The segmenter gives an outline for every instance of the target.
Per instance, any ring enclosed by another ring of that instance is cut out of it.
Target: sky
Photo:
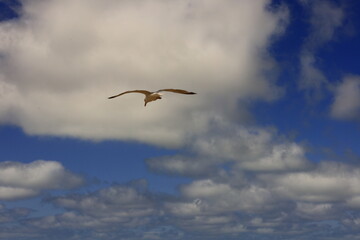
[[[72,240],[160,240],[164,239],[225,240],[245,239],[260,240],[280,239],[349,240],[360,239],[360,58],[360,2],[355,0],[76,0],[0,0],[0,239],[13,240],[67,239]],[[128,94],[109,101],[108,97],[127,90],[142,89],[153,91],[165,88],[178,88],[193,91],[197,95],[164,94],[163,99],[145,105],[141,94]]]

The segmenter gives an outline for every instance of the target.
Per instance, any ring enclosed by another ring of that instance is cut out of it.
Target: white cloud
[[[360,118],[360,78],[356,76],[347,77],[336,87],[334,95],[334,100],[333,104],[331,108],[331,114],[334,118],[351,120],[355,119],[356,120]]]
[[[245,161],[240,164],[241,168],[254,171],[268,171],[297,170],[307,168],[311,165],[306,159],[304,155],[305,155],[304,149],[296,143],[286,143],[284,144],[280,144],[272,146],[271,152],[260,158],[253,161]]]
[[[331,214],[334,214],[334,210],[335,208],[332,204],[326,203],[314,203],[298,202],[296,205],[296,214],[302,217],[315,220],[328,219],[329,219],[329,215],[332,216]]]
[[[288,232],[290,234],[304,234],[307,228],[306,222],[311,221],[318,222],[332,220],[336,222],[341,220],[344,209],[356,209],[360,206],[358,197],[360,193],[358,187],[360,183],[360,169],[356,166],[328,161],[310,164],[306,158],[304,149],[299,145],[286,139],[267,129],[233,127],[226,130],[229,124],[219,125],[213,129],[214,134],[208,133],[194,140],[189,147],[196,158],[178,156],[152,159],[147,162],[150,167],[163,173],[197,177],[190,183],[180,186],[181,197],[176,201],[164,202],[164,212],[171,217],[176,225],[188,232],[204,232],[217,234],[212,230],[216,229],[218,234],[236,234],[240,232],[251,232],[271,234]],[[214,223],[220,216],[224,222]],[[324,229],[321,225],[317,229]],[[240,214],[242,219],[235,215]],[[187,166],[190,172],[186,172]],[[236,228],[237,224],[242,227]]]
[[[255,184],[253,184],[246,186],[232,186],[230,182],[216,182],[211,179],[204,179],[202,180],[195,181],[181,188],[181,191],[184,196],[189,199],[201,199],[202,204],[206,204],[202,210],[208,214],[221,212],[223,213],[237,211],[241,211],[250,212],[262,209],[262,210],[270,208],[273,200],[274,200],[270,191]]]
[[[270,12],[266,5],[269,1],[217,1],[105,1],[66,0],[62,2],[47,0],[43,1],[24,1],[20,19],[0,24],[0,36],[1,68],[0,89],[6,89],[0,96],[0,123],[19,124],[28,134],[42,134],[61,135],[92,139],[112,139],[134,140],[169,146],[181,144],[186,135],[203,131],[214,116],[223,115],[230,120],[237,107],[237,100],[246,98],[271,100],[278,96],[278,88],[260,73],[273,64],[265,50],[271,35],[282,32],[288,12],[283,8],[276,12]],[[154,90],[167,87],[182,88],[199,93],[194,96],[187,96],[168,94],[164,100],[153,103],[144,109],[142,96],[135,94],[111,101],[106,97],[124,90],[144,88]]]
[[[326,232],[328,228],[337,229],[343,216],[343,211],[357,209],[360,205],[359,197],[360,171],[358,166],[328,161],[314,164],[308,164],[304,156],[304,151],[296,143],[291,144],[285,141],[274,140],[274,136],[268,131],[263,130],[266,135],[256,134],[257,138],[247,137],[258,154],[249,154],[249,149],[240,151],[246,156],[251,156],[254,163],[259,161],[258,166],[271,165],[271,161],[280,161],[282,155],[289,155],[288,159],[298,159],[293,156],[300,156],[306,168],[285,168],[281,171],[277,170],[251,169],[241,168],[242,165],[233,164],[222,169],[221,160],[217,162],[211,159],[214,169],[206,174],[200,171],[195,175],[197,179],[180,187],[180,199],[163,203],[165,214],[173,219],[175,225],[189,232],[197,232],[217,234],[233,234],[254,232],[270,234],[285,233],[297,235],[316,230]],[[198,149],[204,156],[208,152],[204,149],[211,149],[211,153],[217,153],[216,158],[221,156],[221,150],[227,146],[225,156],[235,156],[229,147],[237,144],[229,145],[218,143],[209,139],[210,145],[204,145]],[[165,173],[174,173],[187,176],[184,170],[179,171],[167,164],[163,163]],[[334,221],[331,226],[326,225],[326,221]],[[188,165],[192,163],[188,160],[184,160]],[[155,163],[162,167],[161,161]],[[307,225],[311,221],[315,225]],[[248,161],[240,161],[241,164]],[[278,151],[283,154],[276,154]],[[264,162],[258,160],[262,158]]]
[[[189,202],[169,202],[164,204],[166,210],[171,214],[178,216],[189,216],[200,215],[202,210],[201,204],[201,200],[197,199],[195,201]]]
[[[159,225],[159,218],[163,215],[163,211],[160,211],[159,207],[162,203],[155,200],[162,200],[155,195],[149,193],[146,187],[146,181],[140,180],[126,185],[114,185],[100,189],[96,191],[80,194],[69,194],[65,196],[52,197],[45,200],[59,208],[64,208],[65,212],[55,215],[29,219],[25,223],[27,227],[38,229],[46,234],[52,231],[57,231],[56,237],[62,237],[62,230],[75,232],[82,231],[86,231],[87,235],[81,235],[82,239],[87,236],[90,240],[99,237],[107,239],[114,237],[124,239],[141,239],[142,234],[146,234]]]
[[[298,170],[308,168],[310,164],[305,157],[305,151],[300,145],[288,141],[271,129],[260,128],[256,127],[245,127],[234,125],[227,123],[221,122],[217,125],[213,124],[212,132],[199,136],[192,145],[193,151],[208,160],[208,158],[215,158],[215,164],[220,162],[230,162],[234,163],[236,167],[242,170],[257,171],[281,171]]]
[[[184,187],[182,191],[187,197],[196,198],[201,198],[206,197],[204,198],[215,196],[219,196],[227,192],[230,192],[231,188],[226,184],[213,182],[211,179],[207,179],[203,180],[195,181],[189,185]]]
[[[27,164],[16,162],[0,162],[0,199],[9,200],[30,197],[37,195],[43,190],[56,189],[67,189],[77,187],[84,183],[84,179],[66,170],[59,162],[38,160]]]
[[[304,148],[300,145],[290,141],[279,135],[273,130],[264,128],[240,126],[219,120],[213,120],[211,131],[195,136],[188,140],[187,154],[149,159],[146,162],[151,169],[158,172],[169,174],[185,176],[200,177],[215,176],[221,174],[222,165],[227,164],[240,171],[268,172],[283,171],[296,171],[310,168],[312,164],[306,159]]]
[[[46,200],[58,207],[65,208],[65,213],[26,220],[26,226],[46,231],[46,232],[57,231],[58,235],[64,229],[71,231],[87,230],[89,235],[94,238],[96,234],[112,233],[112,236],[120,236],[131,239],[140,239],[143,233],[148,237],[148,233],[157,232],[160,228],[163,233],[158,236],[163,240],[167,229],[171,232],[176,232],[180,239],[184,237],[181,231],[185,231],[189,237],[194,233],[204,236],[215,236],[234,235],[248,231],[247,225],[251,225],[253,229],[260,229],[277,226],[264,221],[256,225],[245,220],[236,215],[234,211],[244,210],[253,213],[255,204],[259,207],[265,204],[263,190],[252,187],[243,191],[209,180],[202,183],[193,183],[183,189],[183,197],[172,197],[150,193],[145,187],[142,180],[139,188],[138,184],[116,185],[104,188],[94,192],[55,197]],[[198,198],[193,199],[197,194],[195,189],[192,194],[190,188],[196,188],[203,184],[208,185],[207,190]],[[138,233],[134,237],[133,232],[128,229],[138,229]],[[231,192],[223,191],[227,189]]]
[[[99,226],[100,222],[95,218],[91,218],[93,217],[79,215],[73,212],[65,212],[67,213],[57,215],[55,216],[47,216],[42,218],[38,220],[33,221],[29,224],[34,227],[48,229],[55,228],[59,228],[66,227],[71,229],[72,228],[87,228],[85,227],[91,228]]]
[[[14,187],[0,186],[0,199],[5,200],[21,199],[22,198],[32,197],[38,195],[39,193],[39,191],[38,190],[23,188]]]
[[[75,210],[89,216],[107,219],[113,218],[119,222],[130,223],[131,218],[141,218],[145,219],[146,216],[154,215],[156,211],[153,207],[153,202],[143,194],[132,187],[122,186],[115,186],[103,189],[102,189],[92,194],[87,195],[77,195],[66,197],[59,197],[52,200],[52,202],[59,206],[72,210]]]
[[[292,199],[298,201],[304,201],[317,203],[338,202],[343,202],[349,199],[350,197],[360,195],[360,189],[357,187],[360,183],[360,169],[349,165],[328,161],[320,163],[317,167],[312,170],[290,173],[281,174],[279,175],[265,176],[263,180],[267,182],[276,193],[287,199]]]

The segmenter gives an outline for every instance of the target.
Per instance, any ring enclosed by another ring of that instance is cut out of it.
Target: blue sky
[[[314,0],[278,1],[258,0],[161,1],[65,0],[24,1],[2,0],[0,7],[0,239],[130,239],[260,239],[359,239],[360,225],[360,63],[358,58],[360,35],[360,3],[356,1]],[[131,89],[157,90],[164,88],[181,88],[198,93],[190,96],[166,93],[163,98],[144,107],[142,96],[131,94],[108,100],[109,96]]]

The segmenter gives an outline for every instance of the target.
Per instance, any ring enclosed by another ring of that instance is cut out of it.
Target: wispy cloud
[[[305,91],[308,98],[312,100],[321,99],[325,90],[329,87],[329,83],[318,64],[319,60],[317,53],[321,47],[335,38],[337,30],[342,26],[345,15],[343,9],[330,1],[317,0],[315,1],[300,1],[306,9],[308,9],[310,16],[309,25],[310,23],[309,35],[304,44],[300,56],[300,70],[301,72],[299,84],[299,88]]]
[[[346,120],[360,120],[360,78],[357,76],[349,76],[344,78],[342,82],[337,86],[335,87],[334,96],[334,101],[331,107],[331,114],[334,118]]]
[[[0,204],[0,211],[1,215],[0,219],[0,223],[7,223],[15,221],[28,216],[31,212],[31,210],[26,208],[19,208],[7,209],[5,205],[4,204]]]

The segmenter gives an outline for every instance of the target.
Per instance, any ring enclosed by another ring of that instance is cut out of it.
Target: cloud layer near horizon
[[[61,239],[68,234],[76,238],[76,232],[85,232],[78,237],[89,239],[101,238],[106,239],[122,238],[133,239],[185,239],[189,238],[208,239],[238,239],[239,236],[258,239],[270,239],[280,235],[292,239],[306,238],[321,239],[325,236],[337,237],[331,232],[336,232],[346,239],[351,239],[359,231],[358,218],[358,210],[360,206],[358,185],[360,181],[359,167],[332,162],[323,162],[303,171],[260,173],[253,175],[240,170],[218,173],[211,176],[203,177],[181,186],[179,196],[172,196],[150,192],[144,179],[121,185],[113,185],[94,191],[78,194],[71,194],[49,198],[45,201],[63,209],[64,213],[34,218],[27,218],[21,223],[22,233],[33,229],[36,237],[48,237],[52,235],[54,239]],[[29,210],[9,209],[3,208],[8,215],[7,222],[21,214],[28,216]]]
[[[228,119],[240,118],[237,101],[243,99],[255,99],[272,100],[281,94],[269,74],[266,80],[262,73],[275,65],[265,50],[272,36],[283,32],[287,14],[286,8],[270,12],[266,0],[250,1],[105,1],[66,0],[61,2],[49,0],[45,1],[24,1],[20,19],[0,23],[0,71],[0,123],[20,125],[28,134],[60,135],[90,139],[119,139],[140,141],[173,147],[182,143],[187,135],[204,131],[212,119],[222,115]],[[193,96],[167,94],[164,99],[143,107],[143,97],[136,94],[126,96],[110,101],[107,97],[122,91],[133,89],[157,90],[163,88],[182,88],[199,93]]]

